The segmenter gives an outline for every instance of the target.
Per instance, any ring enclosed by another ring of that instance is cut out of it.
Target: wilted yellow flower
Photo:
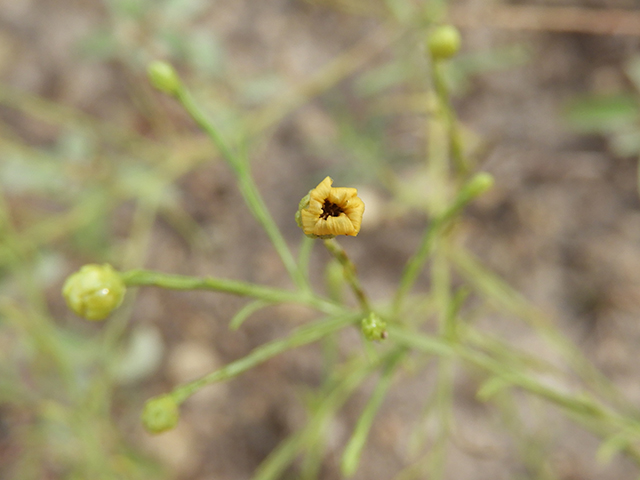
[[[331,187],[333,180],[327,176],[316,188],[312,189],[309,193],[300,203],[298,212],[296,216],[296,221],[306,235],[315,238],[332,238],[338,235],[356,236],[360,230],[364,208],[364,202],[358,197],[356,188],[335,188]]]

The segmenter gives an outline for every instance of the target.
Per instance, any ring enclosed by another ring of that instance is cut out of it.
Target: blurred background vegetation
[[[300,233],[292,219],[300,197],[327,174],[340,185],[357,185],[367,209],[360,237],[345,242],[373,299],[388,296],[423,231],[431,182],[424,168],[424,117],[432,100],[425,91],[424,32],[434,21],[452,21],[463,33],[463,51],[446,69],[462,125],[465,150],[476,166],[495,175],[497,187],[470,207],[461,225],[461,241],[527,299],[553,317],[554,328],[568,337],[613,382],[630,405],[640,402],[640,365],[635,360],[640,334],[640,223],[636,163],[639,152],[640,12],[634,0],[461,1],[427,0],[0,0],[0,477],[10,479],[248,479],[262,460],[318,407],[326,359],[359,348],[357,334],[340,336],[334,351],[312,347],[276,358],[230,383],[208,387],[187,403],[178,429],[152,438],[140,427],[139,414],[145,399],[245,355],[250,349],[313,317],[305,310],[282,306],[257,314],[237,332],[226,325],[245,301],[217,294],[144,291],[129,293],[124,307],[107,322],[95,325],[74,317],[63,304],[59,290],[66,276],[83,264],[109,262],[123,270],[141,266],[174,273],[221,276],[287,287],[288,281],[264,235],[248,215],[231,175],[207,140],[174,101],[152,90],[145,77],[146,64],[159,57],[172,63],[227,137],[251,137],[253,169],[260,189],[289,243],[297,245]],[[476,398],[479,380],[462,373],[454,383],[457,432],[449,447],[444,478],[626,479],[638,474],[636,466],[619,454],[606,463],[597,437],[569,423],[560,413],[536,398],[492,408]],[[423,453],[410,433],[433,386],[428,368],[408,362],[400,382],[394,385],[377,420],[357,479],[422,478],[405,467],[419,462]],[[508,314],[480,307],[473,314],[475,324],[552,363],[559,355]],[[339,454],[368,395],[360,393],[326,426],[326,452],[318,478],[339,478]],[[325,255],[319,252],[311,259],[317,285],[323,284]],[[296,464],[283,478],[299,478],[307,470]]]

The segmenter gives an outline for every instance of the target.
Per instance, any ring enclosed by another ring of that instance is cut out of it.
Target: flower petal
[[[353,226],[355,233],[352,235],[357,235],[360,231],[364,209],[364,203],[359,197],[355,197],[350,200],[347,206],[344,210],[345,213],[351,222]]]
[[[315,200],[323,204],[324,202],[329,196],[332,189],[331,186],[333,181],[328,175],[317,187],[310,192],[310,196],[312,200]]]
[[[325,220],[321,219],[317,223],[313,233],[317,235],[355,235],[352,223],[344,213],[337,217],[329,217]]]
[[[333,179],[327,176],[319,185],[308,193],[308,201],[300,206],[296,217],[305,234],[310,236],[329,237],[340,235],[346,235],[353,236],[357,235],[360,229],[364,208],[364,204],[361,199],[357,197],[357,189],[344,187],[332,188]],[[332,204],[335,206],[327,206],[327,202]]]
[[[333,203],[343,208],[344,208],[349,200],[357,195],[357,189],[353,188],[339,187],[337,188],[332,188],[328,196],[328,200]]]
[[[317,222],[320,220],[319,215],[309,210],[301,210],[301,215],[302,227],[305,234],[309,235],[316,234],[314,231],[316,227]]]

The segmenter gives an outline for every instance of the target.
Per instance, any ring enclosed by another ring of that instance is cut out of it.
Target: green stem
[[[212,277],[205,277],[201,278],[188,276],[170,274],[140,269],[136,269],[121,273],[121,277],[127,286],[155,286],[175,290],[212,290],[260,299],[270,303],[294,303],[306,305],[328,314],[336,314],[344,311],[340,306],[307,292],[295,292],[258,285],[250,283]]]
[[[526,300],[523,295],[494,273],[481,264],[471,253],[461,248],[447,252],[461,277],[481,295],[493,304],[522,319],[558,350],[562,356],[583,381],[614,405],[620,408],[626,408],[623,395],[612,384],[585,356],[581,350],[555,328],[551,319],[545,314]]]
[[[315,240],[303,234],[298,256],[298,264],[301,271],[304,277],[308,278],[309,270],[308,272],[311,254],[314,243],[315,245]]]
[[[557,390],[541,382],[535,377],[502,361],[460,345],[454,345],[439,338],[411,331],[391,323],[388,328],[391,340],[396,342],[400,345],[430,354],[442,356],[446,359],[458,358],[496,377],[507,387],[513,386],[518,387],[529,393],[545,399],[561,408],[575,421],[583,425],[593,432],[601,436],[610,436],[612,431],[633,431],[635,438],[640,438],[640,423],[629,415],[621,414],[584,391],[576,394],[567,393],[561,390]],[[640,453],[635,445],[630,443],[621,449],[639,462]]]
[[[355,295],[362,310],[368,313],[372,311],[369,301],[358,279],[356,268],[352,261],[349,258],[345,250],[339,245],[335,239],[324,240],[324,245],[331,254],[342,266],[344,270],[345,279],[350,286]]]
[[[397,366],[404,360],[408,351],[400,349],[389,358],[388,362],[384,367],[382,375],[360,417],[355,427],[352,435],[344,450],[342,457],[341,466],[342,473],[347,477],[353,476],[356,472],[372,425],[376,415],[381,406],[392,383],[393,377],[397,370]]]
[[[455,111],[452,107],[448,88],[442,66],[440,61],[434,60],[432,67],[432,74],[436,93],[440,101],[440,106],[447,126],[448,138],[451,156],[456,172],[462,175],[468,174],[469,169],[468,163],[464,157],[464,153],[460,131]]]
[[[230,148],[224,140],[217,129],[198,106],[187,89],[182,86],[178,89],[177,98],[196,123],[207,133],[223,157],[232,169],[237,179],[240,191],[250,211],[265,231],[281,259],[291,278],[299,288],[309,291],[308,282],[298,267],[290,250],[270,213],[267,208],[251,175],[249,165],[240,154]]]
[[[492,181],[490,175],[483,173],[479,173],[466,184],[462,187],[452,205],[439,215],[434,218],[426,230],[420,245],[416,252],[408,261],[403,272],[398,289],[395,296],[393,304],[393,313],[396,318],[400,312],[402,303],[417,279],[426,261],[434,249],[435,243],[439,236],[468,203],[491,186]]]
[[[269,342],[255,349],[245,357],[233,362],[214,372],[194,381],[176,388],[171,394],[177,403],[181,403],[204,386],[230,379],[286,351],[314,342],[355,322],[361,317],[357,314],[351,313],[317,321],[299,328],[287,337]]]
[[[314,454],[322,454],[324,449],[322,442],[325,441],[325,431],[330,424],[331,419],[359,386],[388,358],[389,353],[372,362],[366,360],[362,357],[356,357],[340,369],[335,370],[318,392],[318,399],[322,399],[309,414],[309,419],[303,428],[286,439],[272,452],[258,468],[252,480],[274,480],[282,478],[283,473],[302,451]],[[304,479],[317,477],[308,475],[315,469],[312,461],[303,465],[301,474],[298,478]]]

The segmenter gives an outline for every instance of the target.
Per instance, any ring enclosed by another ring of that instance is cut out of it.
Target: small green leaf
[[[609,463],[614,455],[615,455],[625,448],[631,442],[627,432],[621,432],[605,439],[601,444],[596,453],[596,460],[601,464],[605,464]]]
[[[238,311],[231,320],[229,324],[230,330],[237,330],[244,322],[247,319],[254,313],[259,310],[271,304],[270,303],[262,300],[256,300],[247,304]]]
[[[482,401],[487,401],[511,385],[500,377],[492,377],[481,385],[476,394],[477,398]]]
[[[637,99],[630,95],[619,94],[604,96],[591,96],[575,99],[565,107],[564,117],[574,129],[584,132],[595,133],[605,133],[614,131],[627,126],[631,123],[637,121],[639,117],[639,111]]]

